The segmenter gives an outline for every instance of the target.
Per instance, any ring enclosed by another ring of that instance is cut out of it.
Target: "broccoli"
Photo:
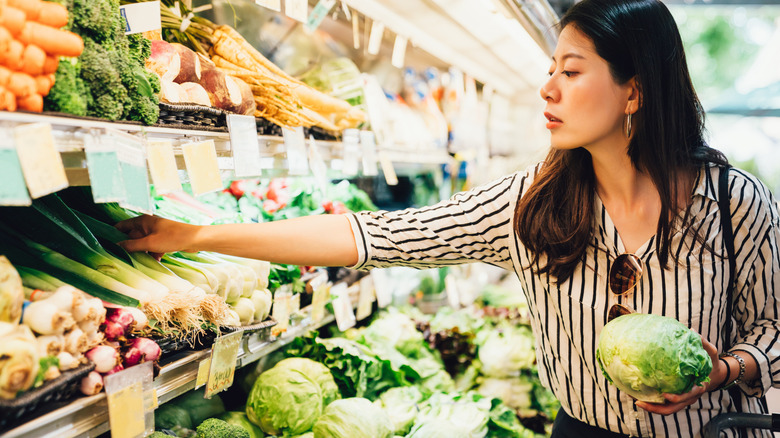
[[[197,428],[197,438],[250,438],[249,432],[241,427],[230,424],[222,420],[215,418],[209,418],[202,422]]]
[[[157,431],[155,431],[150,435],[146,438],[168,438],[172,436],[163,432]]]
[[[81,62],[76,58],[61,58],[56,75],[56,80],[54,85],[44,100],[44,110],[59,112],[81,116],[85,116],[91,99],[84,81],[80,76],[81,72]]]
[[[124,44],[117,45],[127,54],[121,61],[116,62],[121,65],[121,77],[130,98],[129,106],[125,117],[132,120],[140,121],[146,124],[153,124],[159,119],[159,101],[157,95],[161,89],[158,76],[144,68],[146,60],[151,55],[151,42],[139,34],[126,36]]]
[[[70,30],[82,36],[91,38],[98,42],[111,41],[115,39],[117,32],[124,33],[124,24],[119,13],[119,0],[68,0],[68,7],[70,15]]]
[[[112,60],[118,55],[114,49],[97,43],[88,38],[84,38],[85,48],[80,58],[82,63],[81,74],[82,79],[87,83],[92,99],[91,103],[86,113],[91,116],[115,120],[121,119],[125,111],[125,105],[129,103],[128,93],[122,82],[120,74]]]

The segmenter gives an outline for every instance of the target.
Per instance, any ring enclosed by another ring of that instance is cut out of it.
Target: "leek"
[[[235,303],[242,295],[242,287],[244,283],[244,279],[240,269],[233,264],[201,256],[197,253],[185,253],[181,252],[176,254],[187,259],[203,269],[208,270],[215,274],[219,279],[220,285],[217,294],[225,298],[228,303]]]
[[[44,291],[54,291],[58,288],[66,284],[58,279],[50,275],[38,270],[21,266],[17,266],[17,270],[21,277],[24,286],[32,289],[36,289]]]

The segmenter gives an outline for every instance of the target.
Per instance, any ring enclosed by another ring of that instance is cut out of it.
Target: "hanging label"
[[[343,0],[339,3],[341,3],[341,7],[344,14],[345,14],[345,18],[349,21],[353,20],[352,19],[352,15],[350,10],[346,3]]]
[[[370,271],[377,300],[378,307],[383,308],[389,306],[392,302],[393,295],[390,287],[386,269],[377,269],[375,268]]]
[[[326,193],[328,187],[327,166],[321,154],[318,146],[313,136],[310,136],[309,141],[309,162],[313,176],[318,187],[323,194]]]
[[[392,162],[387,154],[382,152],[378,153],[380,163],[381,165],[386,182],[390,186],[394,186],[398,184],[398,179]]]
[[[143,1],[145,2],[124,5],[120,6],[120,14],[125,22],[125,34],[127,35],[162,29],[161,22],[160,1]]]
[[[182,146],[185,162],[193,193],[196,196],[222,189],[222,182],[220,176],[215,145],[213,140],[186,144]]]
[[[377,55],[381,47],[385,26],[384,24],[376,20],[372,22],[372,23],[367,50],[368,55]]]
[[[147,150],[149,169],[157,194],[162,194],[182,191],[182,186],[179,177],[172,142],[168,140],[154,140],[147,143]]]
[[[397,34],[394,44],[391,61],[391,64],[399,69],[404,67],[405,59],[405,55],[408,39]]]
[[[460,300],[458,288],[455,277],[452,275],[447,275],[445,278],[445,289],[448,301],[449,306],[455,309],[460,308]]]
[[[121,206],[138,212],[153,214],[153,208],[150,196],[149,179],[144,144],[140,138],[116,130],[107,130],[107,134],[111,137],[111,141],[116,149],[121,171],[125,196],[123,201],[119,201]]]
[[[277,12],[281,12],[281,0],[255,0],[255,3],[259,5],[275,11]]]
[[[285,14],[289,17],[300,22],[306,23],[308,16],[308,0],[285,0]]]
[[[195,390],[205,385],[208,381],[210,367],[211,361],[211,357],[208,357],[200,362],[198,367],[198,371],[196,379]]]
[[[338,283],[331,287],[331,295],[333,298],[332,302],[338,329],[343,332],[344,331],[355,326],[356,320],[352,305],[349,296],[346,283]]]
[[[107,400],[111,433],[112,438],[132,438],[141,437],[154,431],[153,403],[151,399],[153,388],[152,383],[153,373],[152,362],[146,362],[105,377],[104,382]]]
[[[359,19],[359,15],[357,11],[354,11],[352,15],[352,20],[353,44],[354,49],[360,49],[361,44],[360,43]]]
[[[358,321],[362,320],[371,315],[372,311],[372,305],[374,301],[375,291],[371,276],[366,276],[360,280],[359,286],[360,288],[356,317]]]
[[[302,127],[291,128],[286,128],[282,129],[287,156],[290,175],[307,175],[309,171],[305,140]]]
[[[310,13],[306,22],[306,29],[311,32],[317,29],[327,15],[336,3],[336,0],[320,0],[314,8],[311,14]]]
[[[3,182],[0,186],[0,205],[9,206],[29,206],[31,202],[26,186],[20,162],[16,151],[14,139],[6,129],[0,129],[0,175],[3,175]]]
[[[355,129],[345,129],[342,133],[343,157],[343,162],[342,173],[346,176],[353,176],[358,174],[359,168],[359,162],[360,148],[359,144],[360,138],[359,130]]]
[[[208,399],[217,393],[229,388],[233,384],[238,353],[243,334],[242,329],[234,332],[218,337],[212,347],[210,368],[208,381],[205,392],[204,397]]]
[[[311,307],[311,318],[312,322],[316,323],[320,321],[324,318],[325,310],[325,306],[330,296],[330,284],[324,282],[314,288]]]
[[[289,327],[291,298],[292,294],[283,287],[281,287],[275,291],[273,299],[272,312],[272,316],[277,322],[277,328],[284,331]]]
[[[364,130],[360,130],[360,142],[362,146],[362,152],[363,174],[366,176],[374,176],[378,175],[376,147],[374,134],[372,131]]]
[[[18,157],[30,196],[35,199],[68,187],[68,181],[60,154],[55,147],[50,123],[37,123],[19,126],[14,129],[14,136]]]
[[[101,135],[96,132],[87,134],[84,140],[85,154],[93,199],[96,203],[117,202],[125,202],[125,193],[120,164],[117,152],[114,146],[112,137],[108,135]]]
[[[291,296],[290,303],[290,314],[292,315],[300,311],[301,308],[300,293],[296,293]]]
[[[253,116],[230,114],[227,117],[227,121],[233,158],[235,176],[239,178],[259,176],[263,173],[259,148],[256,120]]]

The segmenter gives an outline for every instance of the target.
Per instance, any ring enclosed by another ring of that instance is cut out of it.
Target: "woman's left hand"
[[[727,370],[725,366],[719,358],[717,350],[714,345],[702,338],[702,345],[709,355],[713,364],[713,368],[709,376],[710,381],[693,387],[691,391],[683,394],[662,394],[668,403],[661,404],[637,401],[636,406],[653,413],[664,415],[672,414],[681,410],[694,403],[706,392],[711,388],[717,388],[727,377]]]

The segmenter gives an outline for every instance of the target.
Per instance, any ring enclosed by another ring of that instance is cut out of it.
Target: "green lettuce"
[[[392,425],[388,416],[382,409],[364,398],[349,398],[336,401],[327,406],[323,414],[317,421],[313,428],[314,438],[391,438],[393,434]]]

